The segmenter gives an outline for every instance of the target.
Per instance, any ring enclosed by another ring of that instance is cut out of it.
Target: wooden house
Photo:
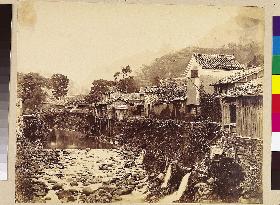
[[[183,98],[175,98],[172,100],[167,102],[161,101],[156,102],[153,106],[152,114],[156,117],[159,118],[178,119],[184,119],[186,116],[186,104],[187,98]]]
[[[54,98],[47,98],[46,101],[43,102],[41,108],[40,107],[41,112],[51,111],[52,112],[63,112],[65,109],[65,101],[64,99],[60,99],[58,100]]]
[[[235,73],[235,74],[222,79],[212,84],[211,84],[214,88],[214,92],[219,94],[223,94],[227,93],[228,90],[233,88],[236,86],[238,86],[250,81],[258,78],[262,78],[264,74],[264,68],[262,67],[256,67],[248,69]]]
[[[221,122],[224,129],[237,134],[238,136],[261,139],[263,130],[263,86],[262,77],[248,81],[248,82],[242,84],[236,85],[225,92],[221,93],[219,96],[221,100],[222,112],[222,118]]]
[[[141,87],[140,92],[144,93],[144,114],[147,118],[148,117],[152,114],[153,107],[159,99],[158,94],[157,96],[158,86],[148,86],[144,88],[142,88]]]
[[[120,98],[116,99],[115,99],[108,102],[108,117],[111,118],[116,119],[120,121],[126,119],[130,116],[131,112],[131,104],[129,104],[129,102]]]
[[[206,92],[204,93],[210,94],[214,93],[214,89],[211,84],[218,81],[223,78],[231,75],[239,71],[244,69],[244,66],[236,60],[234,55],[218,54],[206,54],[194,53],[191,58],[190,62],[186,68],[184,75],[183,75],[187,85],[187,97],[188,95],[187,103],[188,109],[190,113],[199,113],[200,97],[201,92]]]
[[[144,114],[144,99],[142,93],[123,93],[120,92],[116,93],[110,93],[110,96],[105,98],[100,102],[99,102],[94,105],[95,109],[95,116],[99,118],[106,118],[110,119],[123,120],[132,117],[136,117],[143,116]]]
[[[108,118],[108,112],[107,103],[105,102],[98,102],[100,103],[96,103],[93,105],[94,109],[93,115],[97,118]]]
[[[263,78],[261,75],[255,79],[251,79],[245,82],[243,77],[233,86],[230,88],[225,90],[221,89],[219,95],[222,108],[222,126],[224,130],[224,135],[215,142],[213,144],[210,148],[211,157],[219,155],[224,155],[233,159],[242,166],[244,173],[248,178],[249,182],[253,184],[261,184],[261,180],[257,177],[260,173],[261,169],[261,164],[257,163],[262,160],[263,136]],[[223,85],[219,86],[223,88]]]
[[[186,105],[187,99],[186,90],[186,86],[180,82],[178,82],[174,79],[168,79],[161,81],[161,85],[157,86],[146,87],[143,91],[145,94],[145,103],[144,107],[145,111],[145,116],[150,117],[176,119],[181,119],[185,117],[186,113]]]

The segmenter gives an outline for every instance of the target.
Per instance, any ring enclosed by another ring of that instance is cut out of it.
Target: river
[[[37,180],[47,185],[48,190],[49,189],[43,199],[49,203],[72,202],[116,202],[120,203],[145,202],[144,200],[147,192],[147,180],[145,171],[142,166],[143,155],[135,157],[135,153],[114,149],[57,149],[52,151],[59,152],[59,163],[50,164],[49,167],[43,168]]]

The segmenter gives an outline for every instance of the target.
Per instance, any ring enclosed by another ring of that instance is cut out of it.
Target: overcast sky
[[[19,15],[18,50],[18,70],[24,72],[37,72],[47,75],[54,73],[61,73],[66,75],[74,82],[76,87],[82,87],[89,88],[92,81],[99,78],[112,79],[113,74],[127,64],[131,65],[132,69],[139,69],[142,64],[148,64],[155,58],[170,52],[178,50],[187,46],[197,45],[208,33],[225,24],[238,15],[240,8],[236,7],[225,7],[221,8],[209,6],[164,5],[156,5],[148,4],[142,5],[130,4],[116,4],[112,5],[102,3],[50,2],[25,3],[21,5]]]

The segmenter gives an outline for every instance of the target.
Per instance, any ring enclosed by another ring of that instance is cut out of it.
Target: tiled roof
[[[162,86],[158,86],[146,87],[144,91],[146,93],[151,93],[157,96],[157,101],[160,102],[169,102],[179,100],[186,100],[186,87],[184,86],[178,85],[175,87],[169,87],[168,85],[164,85]]]
[[[159,91],[159,87],[157,86],[147,86],[147,87],[140,89],[145,93],[157,93]]]
[[[248,70],[243,70],[235,74],[224,78],[213,84],[212,85],[224,84],[228,84],[237,82],[241,82],[242,80],[243,79],[247,77],[260,72],[264,70],[264,68],[262,67],[255,67],[257,68],[246,69]]]
[[[206,54],[194,53],[193,56],[198,64],[202,66],[203,69],[218,69],[235,70],[239,70],[244,68],[245,67],[236,60],[234,55],[218,54]]]
[[[57,99],[51,96],[52,97],[47,97],[45,101],[43,102],[46,104],[55,105],[60,106],[64,106],[65,104],[65,99]]]
[[[74,96],[68,96],[65,98],[66,104],[66,105],[77,104],[86,104],[86,102],[84,98],[85,98],[85,95],[76,95]]]
[[[258,78],[253,80],[252,80],[248,82],[237,86],[233,88],[228,90],[227,93],[222,95],[223,96],[230,97],[247,96],[255,96],[262,95],[263,93],[263,78]]]
[[[122,101],[128,104],[130,103],[128,101],[123,99],[120,97],[116,98],[112,98],[104,100],[101,101],[96,104],[100,105],[104,105],[104,104],[108,105],[113,103],[117,101]]]

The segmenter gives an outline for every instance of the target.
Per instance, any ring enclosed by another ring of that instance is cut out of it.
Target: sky
[[[113,74],[129,64],[134,71],[140,69],[143,64],[149,64],[156,58],[168,53],[176,51],[189,46],[199,46],[203,42],[205,46],[215,46],[214,42],[206,38],[209,33],[218,36],[216,28],[224,27],[233,19],[237,18],[240,13],[240,7],[224,7],[220,8],[212,6],[169,5],[149,4],[123,4],[64,2],[31,1],[21,3],[18,18],[19,23],[18,40],[18,72],[36,72],[49,76],[54,73],[60,73],[68,76],[77,92],[89,89],[92,81],[96,79],[113,79]],[[227,39],[220,42],[225,43]],[[233,41],[239,40],[232,38]]]

